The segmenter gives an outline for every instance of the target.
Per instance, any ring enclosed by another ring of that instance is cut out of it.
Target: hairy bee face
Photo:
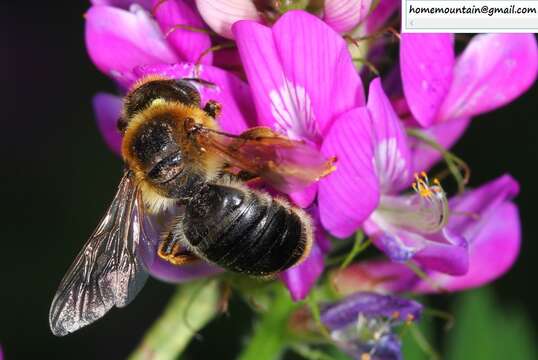
[[[163,207],[161,197],[169,199],[181,199],[189,196],[198,183],[203,181],[203,175],[196,163],[201,157],[193,146],[186,146],[189,141],[186,134],[180,130],[185,121],[176,112],[169,110],[173,107],[165,103],[158,105],[152,105],[137,116],[127,130],[123,142],[123,150],[124,158],[129,168],[134,171],[136,177],[141,181],[143,194],[150,208]]]
[[[165,117],[141,124],[137,130],[137,134],[131,138],[131,142],[128,146],[131,154],[131,166],[144,173],[145,177],[156,183],[162,183],[169,180],[182,170],[182,152],[174,137],[174,119]]]
[[[118,125],[123,131],[122,155],[126,164],[134,173],[140,184],[143,197],[149,209],[157,211],[172,205],[175,199],[180,201],[190,196],[197,184],[208,178],[215,176],[221,166],[221,161],[203,149],[191,135],[190,130],[194,124],[216,128],[216,120],[200,107],[200,95],[194,87],[184,80],[143,79],[126,97],[124,105],[124,120],[120,119]]]
[[[124,100],[124,112],[122,117],[118,122],[118,127],[121,132],[124,132],[129,123],[133,118],[137,114],[145,109],[149,108],[155,100],[172,101],[197,107],[200,107],[200,95],[194,86],[187,81],[183,80],[177,80],[148,77],[135,84]]]

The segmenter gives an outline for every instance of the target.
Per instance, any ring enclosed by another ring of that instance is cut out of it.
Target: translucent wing
[[[121,307],[125,306],[135,297],[146,281],[147,275],[142,264],[142,260],[137,251],[139,243],[149,241],[144,233],[142,225],[144,219],[142,211],[142,203],[132,176],[127,171],[121,181],[117,192],[109,208],[94,232],[84,246],[62,280],[53,300],[49,315],[50,327],[55,336],[62,336],[75,331],[99,319],[114,306]]]
[[[265,127],[258,127],[249,130],[237,136],[203,128],[199,130],[198,141],[206,151],[212,151],[223,157],[226,162],[232,166],[259,176],[280,191],[289,192],[302,189],[336,169],[333,164],[336,159],[327,159],[313,146],[302,141],[298,141],[287,138]]]

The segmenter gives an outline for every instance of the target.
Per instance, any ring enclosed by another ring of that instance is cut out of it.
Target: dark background
[[[8,9],[0,13],[3,45],[1,98],[4,110],[1,122],[1,146],[2,222],[0,244],[0,342],[8,359],[30,358],[39,355],[49,358],[112,359],[124,358],[136,345],[144,332],[163,309],[175,287],[152,280],[129,307],[109,313],[106,319],[65,338],[55,338],[48,329],[48,307],[62,276],[113,196],[121,171],[121,162],[105,146],[96,128],[91,107],[91,98],[96,91],[114,91],[112,83],[95,69],[86,54],[83,39],[83,14],[89,5],[84,2],[72,1],[62,5],[58,2],[9,2]],[[536,282],[538,267],[537,215],[538,187],[538,85],[531,90],[509,106],[476,119],[455,149],[472,167],[471,185],[476,185],[508,172],[521,182],[521,193],[517,199],[523,222],[523,245],[519,259],[512,271],[494,284],[494,289],[503,306],[522,306],[536,324],[538,320]],[[252,326],[246,306],[234,300],[231,311],[233,317],[223,317],[209,327],[202,340],[194,343],[189,350],[190,358],[209,358],[212,351],[228,355],[219,358],[232,358]]]

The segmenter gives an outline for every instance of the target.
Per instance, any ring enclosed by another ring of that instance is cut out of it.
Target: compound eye
[[[184,103],[192,104],[198,106],[200,106],[201,99],[198,91],[194,85],[189,81],[184,79],[180,79],[175,81],[175,86],[177,90],[185,99]]]

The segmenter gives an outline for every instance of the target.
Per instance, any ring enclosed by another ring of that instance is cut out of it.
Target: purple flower
[[[147,10],[151,10],[152,6],[152,0],[91,0],[92,5],[105,5],[112,6],[120,8],[127,9],[133,4],[137,4],[141,6]]]
[[[383,26],[400,7],[401,6],[401,2],[397,0],[383,0],[378,2],[373,2],[375,6],[372,12],[364,19],[364,26],[360,26],[363,34],[372,34],[382,28]]]
[[[195,62],[203,51],[211,47],[211,40],[208,34],[175,27],[177,25],[185,25],[197,28],[204,29],[205,25],[192,3],[184,0],[169,0],[162,3],[155,8],[155,20],[147,7],[149,1],[144,1],[146,8],[133,1],[94,1],[94,5],[86,12],[86,46],[91,59],[102,72],[118,81],[123,86],[136,79],[132,72],[135,67],[144,65],[167,64],[181,62]],[[208,65],[212,62],[212,54],[208,53],[201,62]]]
[[[424,127],[454,119],[470,117],[495,109],[512,101],[529,88],[534,82],[538,73],[538,50],[535,38],[530,34],[481,34],[474,37],[456,61],[454,53],[454,38],[452,34],[402,34],[400,49],[400,61],[403,89],[411,112],[417,123]]]
[[[232,25],[236,22],[242,20],[249,20],[261,23],[268,23],[269,18],[277,15],[278,11],[285,10],[286,5],[281,5],[281,10],[268,8],[264,9],[262,5],[253,0],[223,0],[219,1],[205,0],[196,0],[196,5],[201,15],[210,28],[220,35],[230,39],[234,39],[234,34],[232,30]],[[370,0],[325,0],[322,8],[320,12],[320,17],[337,32],[344,33],[353,29],[368,15],[372,1]],[[268,14],[263,14],[266,9]]]
[[[364,96],[361,81],[353,66],[346,45],[341,36],[316,17],[301,11],[290,11],[285,14],[270,28],[252,21],[239,21],[232,28],[257,110],[258,125],[268,126],[291,138],[303,140],[312,146],[321,150],[328,158],[332,156],[323,150],[328,132],[340,114],[355,107],[364,105]],[[319,232],[310,257],[304,263],[286,272],[283,277],[291,291],[293,299],[303,299],[323,269],[323,252],[328,250],[322,232]],[[321,198],[321,193],[329,194],[333,191],[341,191],[326,184],[323,180],[302,191],[289,194],[295,203],[305,207],[312,203],[319,189],[318,209],[321,214],[336,206],[329,197]],[[317,218],[317,211],[310,212]]]
[[[411,185],[412,173],[412,160],[403,126],[382,89],[379,78],[370,83],[368,103],[366,107],[352,110],[340,116],[331,129],[323,149],[324,154],[332,153],[338,160],[338,168],[334,174],[321,181],[319,194],[321,223],[333,234],[342,237],[349,236],[362,225],[378,247],[395,261],[406,261],[412,258],[430,268],[453,274],[462,274],[468,270],[466,240],[459,234],[455,234],[445,227],[449,209],[445,193],[438,184],[429,184],[427,179],[417,179],[415,194],[400,194],[401,190]],[[325,189],[339,189],[328,196]],[[322,207],[325,197],[332,206]]]
[[[449,205],[453,213],[447,225],[448,229],[465,237],[468,241],[469,261],[469,269],[464,276],[452,276],[435,271],[427,271],[430,281],[421,280],[405,265],[381,260],[362,262],[351,266],[342,272],[334,274],[333,283],[337,291],[346,294],[357,291],[367,290],[393,293],[411,291],[423,293],[437,292],[441,290],[456,291],[483,285],[494,280],[504,274],[514,263],[519,252],[520,244],[520,220],[517,208],[511,200],[518,192],[518,184],[511,176],[506,175],[451,199]]]
[[[534,82],[538,73],[538,49],[534,35],[528,34],[483,34],[474,36],[461,55],[456,60],[454,53],[454,40],[452,34],[402,34],[400,52],[401,79],[406,102],[400,105],[402,114],[411,111],[405,119],[411,124],[417,124],[425,128],[424,132],[446,148],[452,146],[466,129],[472,117],[507,104],[525,92]],[[414,156],[414,169],[421,170],[427,169],[440,159],[440,153],[415,140],[411,140],[411,145]]]
[[[330,246],[324,230],[338,237],[348,237],[362,227],[378,247],[393,260],[401,262],[413,259],[427,270],[454,275],[463,275],[470,269],[468,242],[479,237],[478,225],[460,219],[458,212],[478,213],[488,220],[497,204],[494,200],[463,201],[461,197],[448,200],[441,186],[424,175],[413,177],[415,171],[429,168],[439,155],[407,137],[402,123],[377,79],[371,81],[366,104],[362,82],[353,65],[346,43],[334,29],[355,23],[357,14],[344,11],[349,6],[370,6],[368,1],[327,2],[321,19],[303,11],[288,11],[270,27],[265,26],[250,1],[226,0],[218,4],[202,0],[195,1],[197,8],[213,29],[235,39],[248,85],[235,75],[210,64],[212,59],[196,68],[193,63],[211,43],[209,35],[177,28],[181,24],[203,29],[204,25],[193,3],[188,1],[154,1],[156,22],[149,14],[147,5],[132,4],[125,11],[127,0],[95,3],[88,13],[86,33],[88,49],[95,64],[126,88],[142,77],[156,75],[172,78],[199,77],[216,85],[212,86],[196,85],[204,102],[211,99],[222,103],[222,114],[218,120],[223,131],[236,134],[256,125],[267,126],[291,138],[302,140],[328,158],[337,156],[337,170],[306,189],[287,194],[297,205],[307,208],[316,225],[316,240],[309,257],[301,264],[281,274],[294,299],[303,299],[323,271],[323,258]],[[465,130],[471,116],[490,110],[515,98],[533,82],[538,68],[538,59],[535,40],[525,35],[487,35],[475,37],[462,55],[455,61],[451,35],[403,35],[400,54],[401,81],[406,98],[399,101],[398,111],[412,111],[405,123],[431,126],[425,131],[447,147]],[[108,145],[119,154],[121,139],[116,130],[116,122],[121,110],[121,98],[100,93],[94,100],[99,127]],[[204,264],[200,267],[176,268],[148,255],[145,259],[151,274],[170,281],[179,281],[215,272],[215,268]],[[379,27],[396,8],[391,0],[375,11],[365,24],[364,32]],[[518,190],[508,182],[497,201],[508,201]],[[498,48],[494,56],[486,57],[479,50],[491,46]],[[507,69],[499,75],[493,71],[498,65]],[[519,78],[511,84],[505,72]],[[512,68],[514,63],[527,68],[517,71]],[[215,13],[227,6],[231,13]],[[420,42],[425,43],[423,52],[416,50]],[[413,185],[414,193],[401,193]],[[483,197],[469,195],[471,200]],[[235,22],[239,18],[254,19]]]
[[[339,302],[325,307],[321,313],[321,321],[330,329],[332,339],[345,351],[354,358],[362,359],[365,353],[373,360],[401,359],[401,342],[393,331],[393,327],[407,321],[413,321],[420,318],[423,306],[414,301],[396,297],[369,292],[359,292],[351,295]]]

